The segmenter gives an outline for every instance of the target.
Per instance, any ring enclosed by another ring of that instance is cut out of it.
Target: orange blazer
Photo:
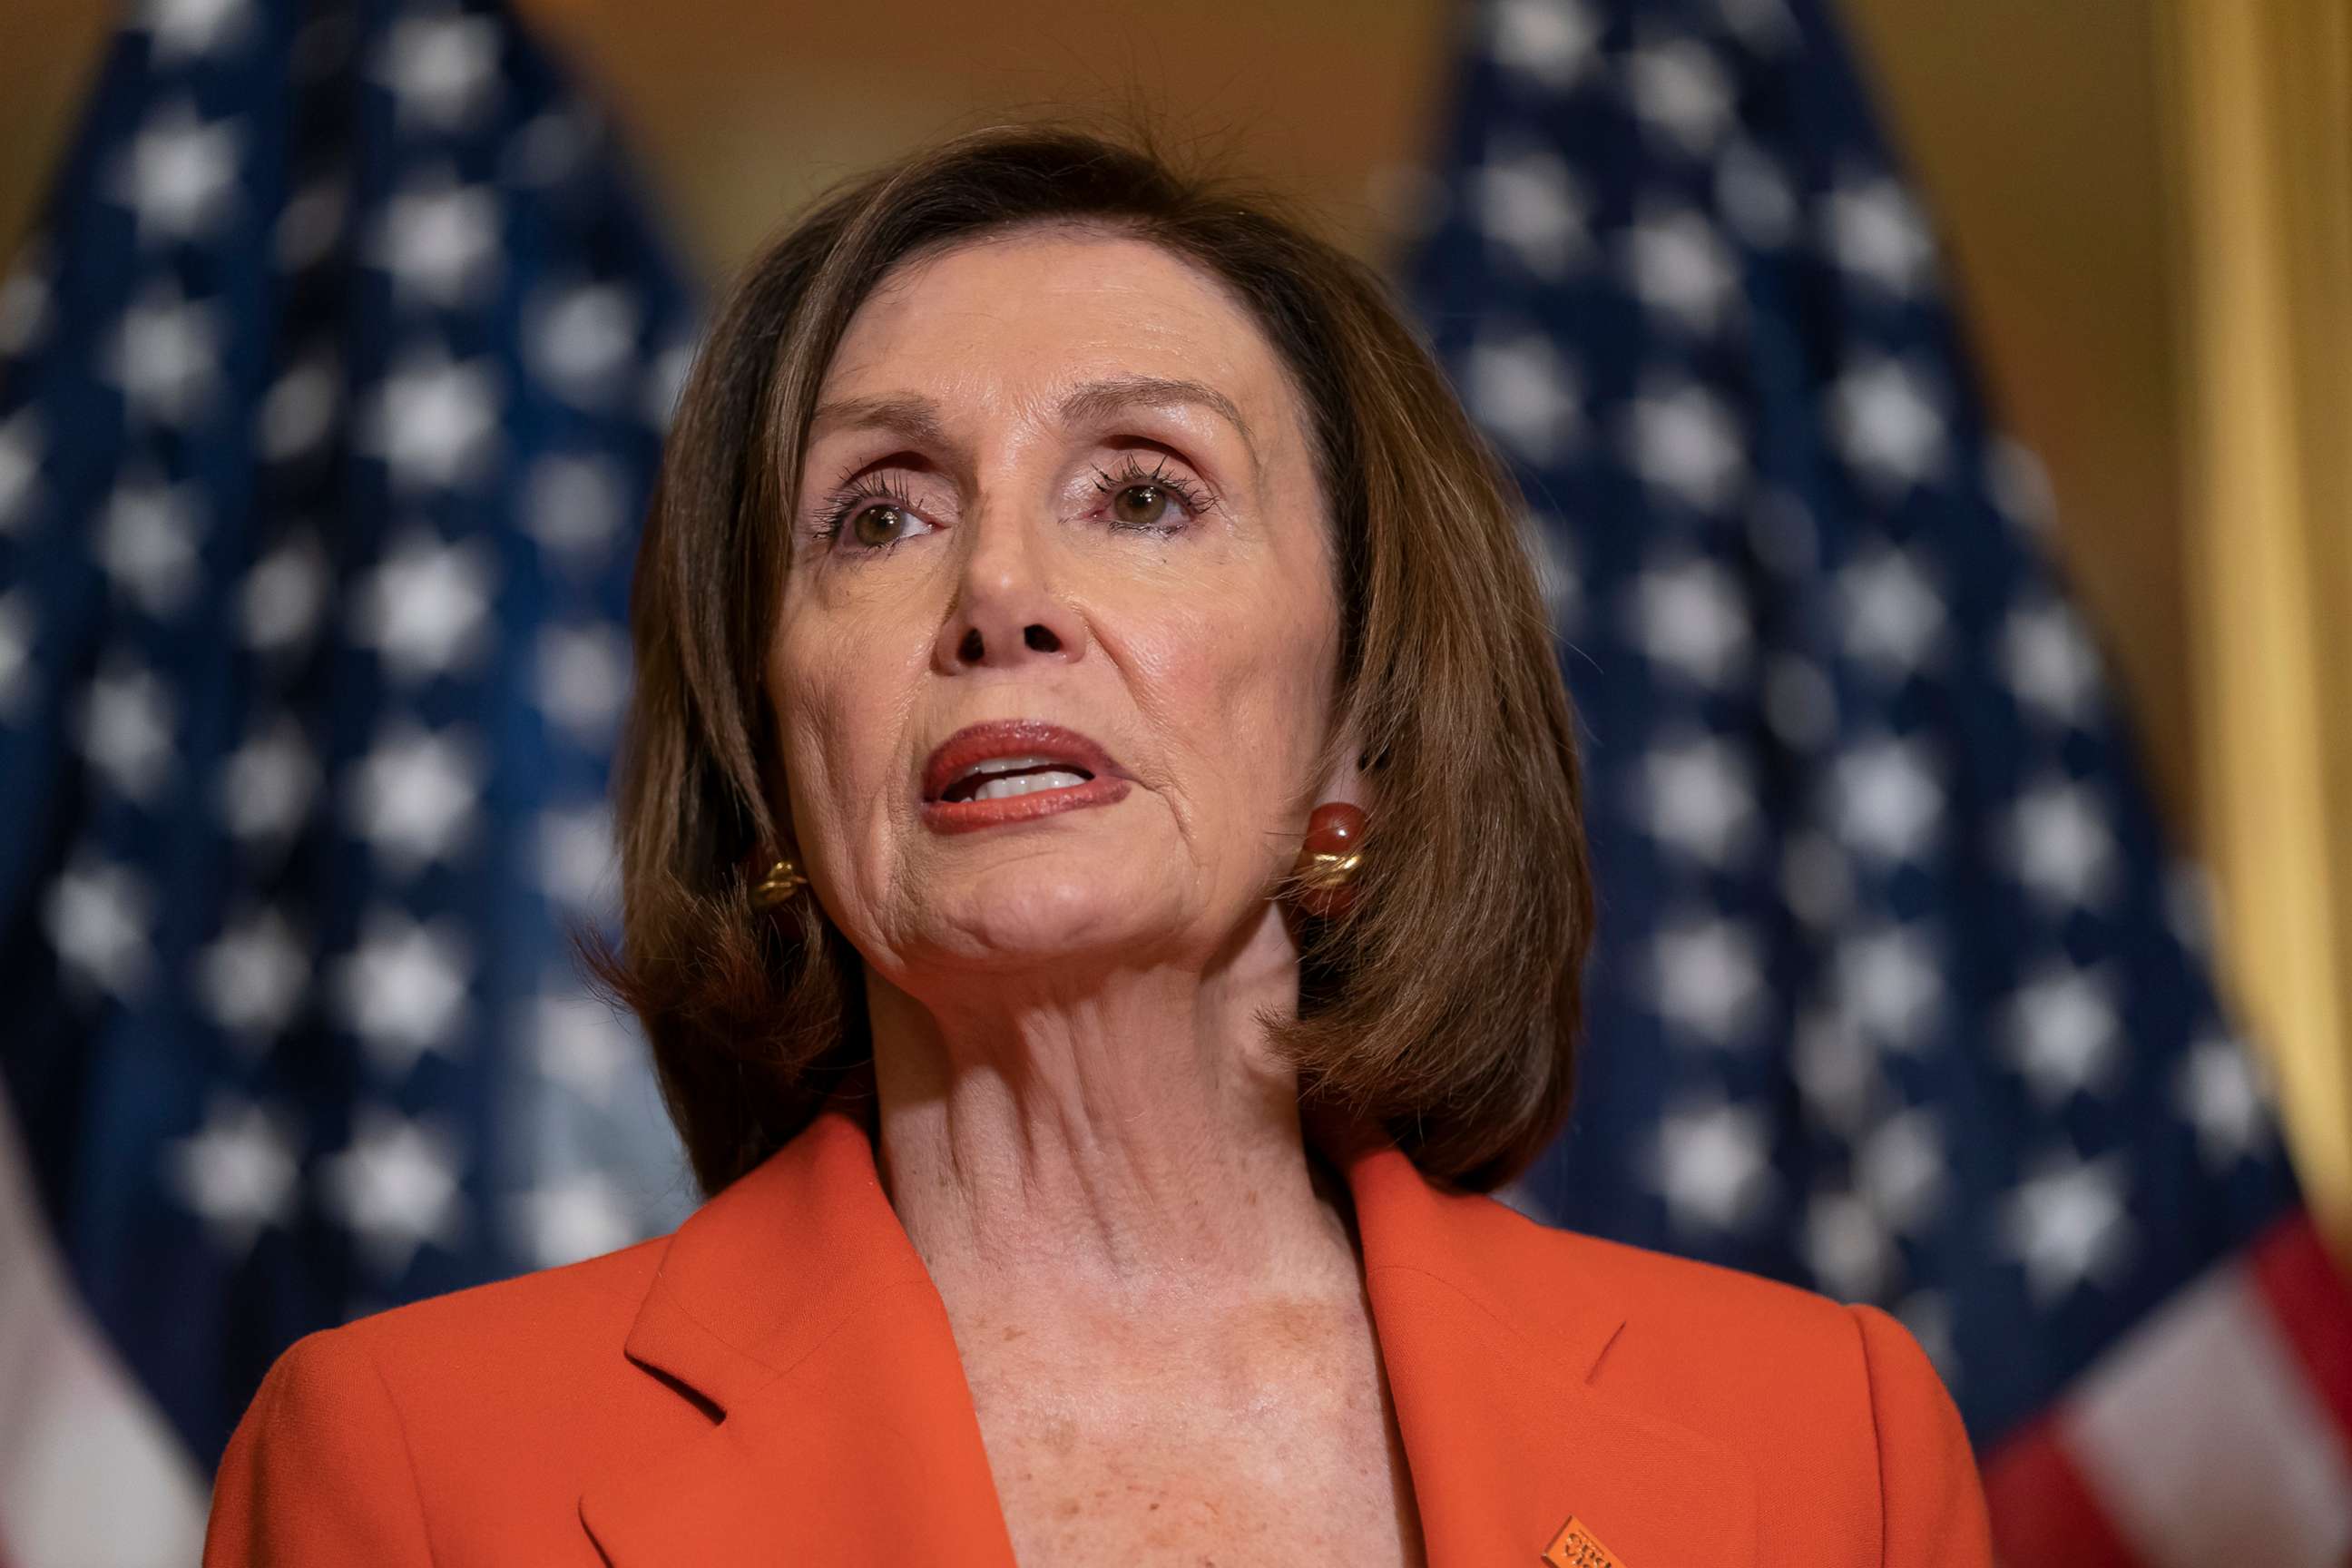
[[[207,1568],[245,1564],[593,1565],[635,1568],[766,1563],[1014,1568],[976,1417],[942,1301],[878,1183],[869,1123],[838,1100],[786,1147],[703,1205],[673,1234],[596,1258],[412,1304],[303,1338],[276,1363],[235,1435],[218,1473],[205,1557]],[[1956,1409],[1916,1343],[1892,1317],[1748,1276],[1538,1226],[1498,1202],[1436,1188],[1391,1143],[1348,1160],[1373,1316],[1432,1568],[1575,1564],[1580,1568],[1987,1568],[1991,1560],[1979,1480]],[[1605,1556],[1555,1545],[1571,1517]]]

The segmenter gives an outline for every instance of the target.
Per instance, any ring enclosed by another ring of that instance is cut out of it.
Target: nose
[[[935,643],[935,667],[943,674],[967,673],[988,668],[1012,668],[1033,663],[1073,662],[1083,655],[1086,632],[1078,616],[1055,594],[1044,550],[1027,521],[1000,512],[993,516],[974,515],[965,524],[969,544],[958,582],[955,601]]]

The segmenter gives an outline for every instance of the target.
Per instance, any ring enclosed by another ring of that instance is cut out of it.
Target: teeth
[[[1050,766],[1058,759],[1043,755],[1027,755],[987,759],[962,770],[958,777],[966,778]]]
[[[1066,771],[1053,770],[1013,777],[992,779],[981,786],[971,798],[983,801],[1013,797],[1039,790],[1075,787],[1087,781],[1079,773]],[[1026,765],[1035,766],[1034,762]]]

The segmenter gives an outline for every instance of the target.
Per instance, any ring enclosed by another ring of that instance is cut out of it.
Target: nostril
[[[1024,629],[1024,643],[1033,651],[1048,652],[1058,651],[1060,646],[1059,639],[1046,627],[1038,624],[1032,624]]]
[[[977,627],[968,630],[959,644],[958,656],[961,660],[970,663],[977,663],[983,656],[983,641]]]

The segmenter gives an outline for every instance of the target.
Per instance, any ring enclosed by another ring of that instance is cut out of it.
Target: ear
[[[1360,732],[1351,718],[1343,728],[1335,754],[1336,760],[1309,805],[1310,808],[1330,801],[1353,805],[1370,816],[1376,808],[1372,760],[1367,756]]]

